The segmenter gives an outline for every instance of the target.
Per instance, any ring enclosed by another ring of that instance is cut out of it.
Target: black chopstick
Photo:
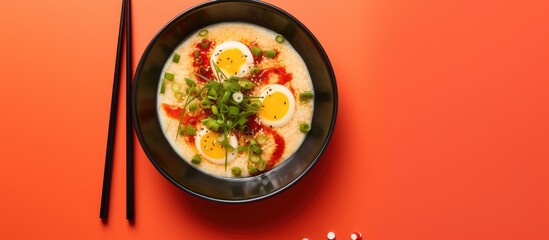
[[[118,35],[118,40],[116,56],[115,68],[112,92],[108,133],[106,155],[104,173],[102,192],[100,213],[100,217],[103,221],[107,221],[108,217],[111,183],[112,176],[113,156],[115,135],[117,116],[117,109],[119,92],[120,70],[122,59],[123,33],[126,0],[123,0]]]
[[[127,144],[126,151],[126,219],[133,223],[134,218],[135,204],[134,181],[133,135],[131,103],[131,98],[132,68],[132,60],[131,37],[131,4],[130,0],[126,0],[126,142]]]

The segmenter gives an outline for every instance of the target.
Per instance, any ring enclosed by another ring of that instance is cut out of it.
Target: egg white
[[[295,110],[295,99],[292,92],[286,87],[282,85],[278,84],[272,84],[266,86],[260,90],[260,99],[263,103],[265,97],[275,92],[279,92],[285,95],[288,99],[288,103],[289,107],[288,110],[284,116],[279,118],[275,120],[272,120],[260,117],[263,125],[271,127],[281,127],[287,124],[292,118],[294,114]]]
[[[200,141],[202,137],[203,136],[211,130],[207,129],[208,128],[203,128],[201,131],[196,134],[195,140],[195,144],[196,148],[200,154],[201,155],[208,160],[213,163],[218,164],[225,164],[225,158],[213,158],[205,154],[202,148],[201,141]],[[228,136],[229,138],[229,143],[235,150],[232,152],[228,152],[227,155],[227,163],[231,162],[235,159],[237,155],[237,151],[236,151],[238,144],[238,143],[237,139],[235,135],[232,134]]]
[[[226,50],[233,49],[235,48],[240,50],[244,54],[246,59],[245,63],[241,66],[236,75],[234,72],[230,73],[222,69],[220,69],[225,75],[226,77],[235,76],[239,77],[243,77],[249,74],[250,70],[253,66],[254,61],[253,56],[250,50],[247,46],[240,42],[236,41],[227,41],[220,44],[215,47],[212,53],[211,60],[211,66],[213,70],[217,73],[216,69],[214,65],[217,61],[220,53]]]

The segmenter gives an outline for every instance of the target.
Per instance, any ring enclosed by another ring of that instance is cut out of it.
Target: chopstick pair
[[[130,0],[123,0],[119,27],[117,48],[114,77],[111,102],[106,154],[103,183],[100,213],[100,217],[105,223],[108,218],[113,159],[115,132],[116,126],[118,98],[119,93],[120,73],[122,62],[122,54],[124,30],[125,30],[126,40],[125,48],[126,52],[126,217],[128,221],[133,221],[135,217],[134,171],[133,154],[133,130],[131,112],[131,92],[132,70],[131,31],[131,4]]]

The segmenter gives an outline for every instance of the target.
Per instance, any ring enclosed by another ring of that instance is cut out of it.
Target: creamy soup
[[[204,28],[188,37],[178,46],[164,66],[158,87],[157,108],[161,126],[165,136],[175,151],[187,162],[203,172],[220,177],[244,177],[257,175],[275,168],[295,153],[303,142],[309,130],[313,113],[314,88],[307,68],[301,57],[283,36],[266,28],[247,23],[231,22],[212,25]]]

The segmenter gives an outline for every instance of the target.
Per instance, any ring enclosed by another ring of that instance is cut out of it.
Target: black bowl
[[[214,201],[235,203],[246,202],[267,198],[290,187],[306,174],[320,157],[328,143],[334,128],[337,112],[337,88],[334,73],[326,53],[311,32],[295,18],[280,8],[263,2],[247,1],[212,1],[195,6],[178,15],[160,30],[146,48],[139,63],[134,80],[132,106],[134,124],[140,143],[151,162],[161,174],[178,187],[194,195]],[[159,123],[156,98],[158,90],[160,76],[164,65],[177,46],[192,33],[208,25],[229,21],[248,22],[268,28],[283,35],[301,55],[309,70],[315,90],[314,111],[311,130],[300,148],[287,160],[272,170],[257,176],[242,178],[221,178],[206,174],[190,165],[174,151],[164,136]]]

